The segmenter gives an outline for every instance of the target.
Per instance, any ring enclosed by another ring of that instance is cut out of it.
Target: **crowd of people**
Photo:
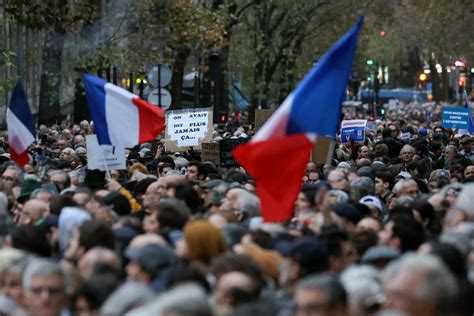
[[[30,163],[20,168],[10,159],[6,133],[0,135],[0,238],[0,313],[18,315],[273,315],[417,315],[473,315],[474,308],[474,137],[441,127],[437,118],[440,112],[436,105],[408,105],[388,111],[384,119],[376,121],[376,128],[367,131],[365,143],[337,143],[330,163],[324,165],[309,161],[295,205],[293,218],[281,223],[268,223],[261,217],[257,183],[241,168],[224,169],[200,158],[199,150],[170,153],[157,141],[126,150],[127,170],[102,171],[88,168],[86,136],[94,133],[88,121],[38,126],[37,141],[29,147]],[[215,133],[215,141],[226,137],[252,137],[253,130],[228,124],[224,133]],[[347,111],[345,118],[359,117]]]

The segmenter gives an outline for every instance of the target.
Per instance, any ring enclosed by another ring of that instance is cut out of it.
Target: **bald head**
[[[408,162],[412,161],[415,154],[415,148],[410,145],[404,145],[401,150],[400,152],[400,156],[403,160],[404,162]]]
[[[27,201],[24,205],[19,218],[18,223],[21,225],[27,225],[32,226],[34,225],[47,214],[48,210],[48,205],[43,201],[39,199],[32,199]]]
[[[165,239],[159,235],[155,234],[143,234],[137,236],[133,238],[128,247],[131,248],[141,248],[145,246],[145,245],[152,244],[167,245],[167,243]]]
[[[78,264],[79,272],[82,278],[87,279],[91,277],[94,273],[94,269],[99,266],[107,266],[113,269],[120,270],[120,261],[117,253],[107,248],[99,247],[94,247],[85,253],[80,259]]]

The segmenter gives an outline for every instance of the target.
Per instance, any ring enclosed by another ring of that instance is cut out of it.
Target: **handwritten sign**
[[[201,160],[204,162],[208,161],[212,162],[217,168],[220,164],[220,148],[219,143],[215,142],[217,143],[202,143],[201,156]]]
[[[110,170],[117,170],[126,169],[126,165],[125,152],[124,148],[120,148],[115,146],[99,145],[97,139],[96,135],[87,135],[86,139],[88,166],[89,169],[99,169],[103,171]]]
[[[189,109],[191,110],[177,111],[171,111],[167,112],[167,124],[166,133],[170,140],[176,142],[178,147],[196,146],[201,143],[208,133],[210,126],[212,126],[212,118],[210,124],[210,117],[212,117],[212,112],[208,109]]]
[[[220,163],[221,167],[227,167],[225,168],[235,167],[239,166],[238,162],[237,162],[232,154],[232,149],[242,144],[247,143],[248,139],[243,138],[240,138],[236,139],[224,139],[219,142],[220,150]]]

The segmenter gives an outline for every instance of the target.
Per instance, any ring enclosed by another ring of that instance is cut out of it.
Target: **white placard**
[[[103,171],[110,170],[117,170],[126,169],[126,165],[125,152],[124,148],[120,148],[115,146],[99,145],[97,139],[96,135],[86,135],[87,154],[88,164],[88,169],[99,169]]]
[[[208,109],[193,109],[195,110],[183,111],[173,111],[167,112],[167,133],[172,141],[177,141],[177,145],[180,147],[193,146],[197,146],[202,139],[206,136],[209,126],[209,117],[213,113]]]

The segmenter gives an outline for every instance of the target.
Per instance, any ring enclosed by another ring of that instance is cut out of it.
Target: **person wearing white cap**
[[[383,208],[384,210],[382,203],[378,197],[372,195],[368,195],[363,197],[358,202],[367,205],[371,210],[373,215],[378,219],[383,212]]]

